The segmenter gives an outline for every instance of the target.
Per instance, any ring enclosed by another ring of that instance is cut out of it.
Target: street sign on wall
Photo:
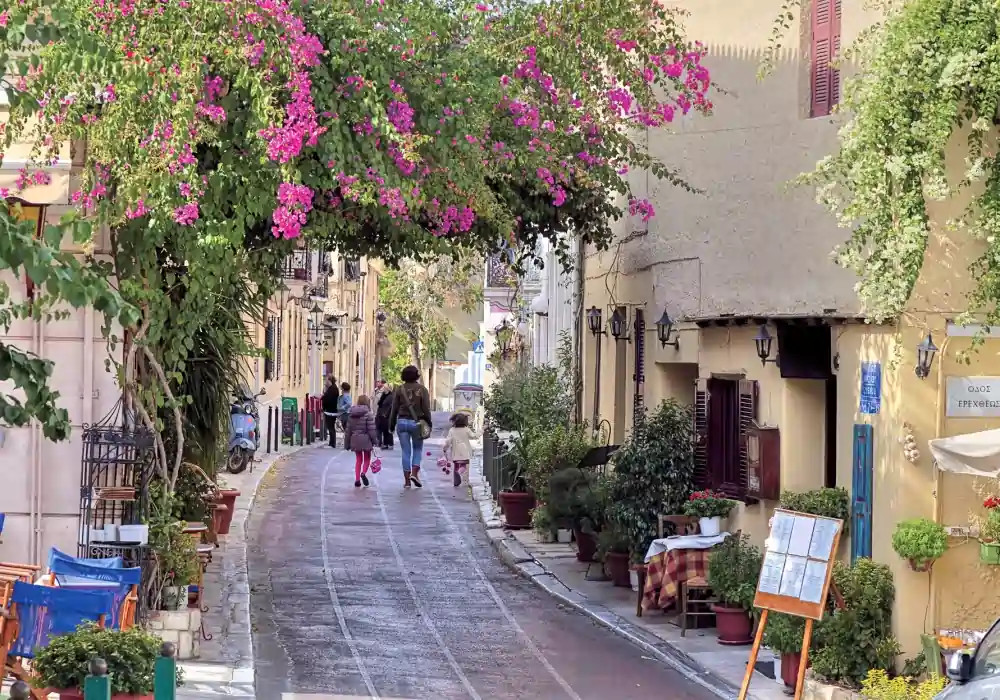
[[[881,395],[881,365],[877,362],[861,362],[860,413],[865,414],[876,414],[880,413]]]
[[[946,413],[947,417],[968,417],[972,418],[993,417],[1000,417],[1000,377],[984,377],[951,377],[947,379]]]

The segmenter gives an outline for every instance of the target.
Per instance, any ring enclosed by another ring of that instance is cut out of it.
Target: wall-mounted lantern
[[[662,348],[671,345],[675,350],[679,350],[679,336],[674,338],[671,342],[670,337],[673,330],[674,323],[665,309],[662,315],[656,323],[657,336]]]
[[[630,339],[626,332],[627,320],[627,314],[623,315],[617,307],[612,314],[610,321],[610,331],[612,336],[617,340],[623,340],[627,341]]]
[[[595,336],[603,334],[602,321],[602,312],[598,307],[594,306],[589,309],[587,316],[588,327],[591,333]]]
[[[938,348],[934,343],[931,333],[928,333],[926,337],[917,346],[917,363],[915,367],[915,372],[916,376],[922,379],[926,378],[929,374]]]
[[[777,353],[773,360],[770,356],[772,347],[773,339],[767,328],[766,324],[761,324],[754,339],[757,355],[764,366],[769,363],[778,364],[779,360]]]

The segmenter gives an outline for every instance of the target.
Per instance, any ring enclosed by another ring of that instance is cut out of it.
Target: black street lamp
[[[929,375],[935,356],[938,351],[938,347],[934,343],[931,333],[928,333],[926,337],[917,346],[917,363],[915,367],[915,373],[918,378],[924,379]]]
[[[356,337],[360,335],[362,326],[364,322],[362,318],[357,314],[351,321],[354,329],[354,333]]]
[[[610,331],[612,336],[617,340],[629,340],[626,329],[627,314],[625,315],[621,314],[617,307],[613,312],[610,321]]]
[[[777,355],[772,359],[770,357],[773,339],[767,328],[766,324],[761,324],[756,335],[755,334],[754,340],[758,357],[764,366],[769,363],[778,364],[779,359]]]
[[[589,309],[587,316],[588,327],[591,333],[595,336],[599,335],[603,333],[602,326],[602,312],[598,307],[594,306]]]
[[[673,341],[669,340],[673,329],[674,323],[665,309],[663,314],[656,323],[657,336],[662,348],[668,345],[673,346],[675,350],[679,350],[679,337],[675,337]]]
[[[506,359],[510,355],[513,336],[513,328],[506,318],[494,328],[494,333],[497,339],[497,344],[502,358]]]

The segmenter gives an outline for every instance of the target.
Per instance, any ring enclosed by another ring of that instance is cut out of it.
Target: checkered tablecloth
[[[653,608],[664,610],[674,604],[678,596],[680,583],[696,577],[705,577],[707,570],[707,564],[711,551],[702,549],[676,549],[655,555],[648,563],[642,602],[643,611]]]

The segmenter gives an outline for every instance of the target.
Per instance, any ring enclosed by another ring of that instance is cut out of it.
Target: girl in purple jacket
[[[366,395],[362,395],[357,398],[357,403],[349,409],[345,439],[347,448],[355,452],[356,456],[355,473],[355,487],[369,486],[367,475],[370,466],[372,452],[377,441],[377,437],[375,417],[370,408],[370,400]]]

